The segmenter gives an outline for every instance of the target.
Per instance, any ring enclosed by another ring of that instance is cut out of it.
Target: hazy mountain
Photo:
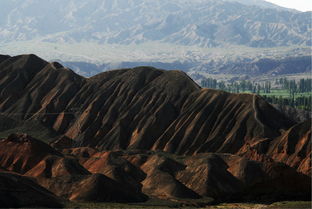
[[[159,1],[145,0],[69,0],[65,1],[57,0],[2,0],[0,8],[0,53],[12,55],[34,53],[48,60],[57,60],[85,76],[91,76],[108,69],[124,68],[147,65],[163,69],[178,69],[186,71],[200,79],[208,73],[227,73],[248,75],[274,74],[275,66],[280,66],[277,70],[279,75],[289,73],[306,72],[310,65],[309,59],[304,59],[305,63],[300,61],[293,72],[290,66],[294,66],[296,57],[301,60],[311,54],[311,12],[300,12],[283,8],[261,0],[163,0]],[[278,64],[264,65],[258,60],[269,60]],[[291,60],[292,65],[285,65],[284,60]]]
[[[271,78],[283,76],[291,76],[297,74],[304,74],[309,75],[312,66],[311,63],[311,58],[308,56],[299,56],[297,57],[289,57],[281,59],[272,59],[268,58],[260,59],[243,59],[231,61],[221,61],[223,60],[215,61],[210,61],[196,65],[190,68],[188,72],[191,74],[195,72],[201,74],[209,73],[210,74],[220,74],[233,75],[241,77],[241,79],[246,79],[246,78],[254,80],[265,78],[263,77]]]
[[[261,79],[265,76],[286,76],[296,74],[310,73],[311,67],[311,58],[308,56],[300,56],[296,57],[290,57],[278,59],[271,58],[255,59],[220,60],[216,61],[212,60],[205,62],[194,62],[190,61],[182,62],[177,61],[169,63],[163,62],[123,62],[113,63],[95,64],[84,62],[63,62],[59,60],[55,60],[60,62],[65,66],[73,70],[77,73],[84,76],[89,77],[101,72],[113,69],[129,68],[133,68],[137,66],[151,66],[162,69],[178,69],[187,72],[193,79],[197,81],[201,79],[205,73],[214,74],[230,74],[234,76],[239,76],[244,79],[248,77],[255,79]]]
[[[56,0],[2,0],[0,10],[0,39],[3,43],[11,41],[39,39],[50,42],[95,41],[101,43],[126,44],[154,41],[184,45],[193,45],[205,47],[225,46],[229,44],[242,45],[254,47],[267,47],[297,45],[311,45],[311,40],[309,35],[311,31],[310,12],[303,13],[295,11],[284,10],[280,8],[261,0],[249,1],[240,0],[234,1],[206,0],[164,0],[160,1],[142,0],[92,0],[88,1],[80,0],[70,0],[66,1]]]

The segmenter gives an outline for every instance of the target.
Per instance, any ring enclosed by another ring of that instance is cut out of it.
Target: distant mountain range
[[[271,59],[267,58],[254,60],[250,59],[229,61],[224,60],[214,61],[210,61],[205,63],[197,62],[174,62],[170,63],[160,62],[127,62],[113,63],[95,64],[84,62],[62,62],[63,65],[72,69],[79,74],[89,77],[104,71],[116,68],[132,68],[138,66],[153,66],[162,69],[178,69],[187,72],[194,80],[198,81],[203,78],[205,73],[212,74],[230,74],[234,76],[239,76],[245,79],[249,77],[254,79],[261,78],[264,76],[284,76],[298,74],[308,74],[311,70],[311,57],[307,56],[300,56],[296,57],[289,57],[281,59]],[[231,77],[227,78],[231,80]],[[60,60],[55,60],[60,62]]]
[[[153,41],[182,45],[193,45],[201,47],[225,47],[230,44],[254,47],[268,47],[298,45],[311,46],[310,34],[311,30],[311,12],[304,13],[293,10],[287,10],[261,0],[248,1],[244,0],[229,1],[213,0],[164,0],[160,1],[140,0],[92,0],[88,1],[80,0],[70,0],[66,1],[56,0],[51,1],[33,0],[29,1],[15,0],[2,0],[0,11],[0,42],[6,42],[20,40],[30,40],[39,38],[43,41],[52,42],[95,41],[102,44],[135,44]]]
[[[66,1],[56,0],[30,0],[26,1],[18,0],[2,0],[0,10],[0,54],[7,54],[12,55],[33,53],[51,61],[56,60],[85,76],[91,76],[106,70],[120,68],[131,68],[137,66],[152,66],[163,69],[178,69],[187,72],[194,78],[199,79],[210,74],[217,74],[221,73],[253,76],[270,75],[281,75],[297,73],[307,73],[311,67],[311,18],[312,12],[302,12],[288,9],[260,0],[164,0],[160,1],[142,0],[70,0]]]

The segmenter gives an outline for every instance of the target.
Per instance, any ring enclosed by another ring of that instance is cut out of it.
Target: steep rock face
[[[48,155],[52,155],[61,156],[62,154],[56,151],[52,148],[46,144],[25,134],[11,134],[8,138],[0,139],[0,163],[1,167],[5,168],[8,170],[17,172],[23,174],[34,167],[43,159]]]
[[[145,173],[135,166],[134,167],[131,163],[112,152],[101,152],[93,155],[86,161],[82,165],[92,173],[100,173],[120,183],[133,190],[133,193],[140,192],[142,188],[141,181],[146,177]]]
[[[20,119],[31,121],[38,120],[74,141],[73,147],[89,146],[104,150],[135,149],[148,149],[161,150],[181,154],[190,154],[202,152],[223,152],[236,153],[246,142],[256,138],[273,138],[281,135],[281,130],[286,130],[294,124],[278,111],[259,97],[251,94],[230,94],[225,92],[208,89],[202,89],[189,78],[185,73],[178,71],[165,71],[147,67],[142,67],[104,72],[88,79],[79,76],[55,63],[47,63],[32,54],[9,58],[0,64],[0,72],[9,78],[0,78],[0,84],[2,91],[0,101],[0,110],[6,117],[12,117],[17,113],[21,113]],[[11,87],[16,82],[24,84],[13,92]],[[28,67],[29,63],[35,66],[34,68]],[[12,81],[11,77],[16,80]]]
[[[242,191],[242,186],[241,182],[237,179],[227,170],[228,166],[218,155],[212,155],[214,154],[203,157],[199,157],[189,158],[185,160],[186,169],[181,171],[177,174],[177,179],[193,190],[199,194],[203,196],[207,196],[215,198],[226,197],[230,198],[234,195],[239,195]],[[222,178],[222,181],[217,180]]]
[[[311,120],[303,122],[292,127],[288,130],[284,132],[281,136],[274,139],[265,139],[261,141],[257,141],[253,143],[244,145],[238,153],[249,158],[250,159],[262,161],[272,160],[284,163],[290,166],[296,168],[300,172],[305,174],[311,176]]]
[[[282,162],[292,167],[295,167],[299,171],[306,174],[311,175],[311,164],[306,162],[311,162],[311,120],[304,122],[294,126],[291,128],[279,138],[274,141],[273,142],[268,151],[268,154],[276,161]]]
[[[152,196],[155,196],[162,199],[172,199],[181,198],[196,199],[200,198],[200,195],[190,189],[182,183],[177,179],[175,178],[175,174],[179,171],[184,169],[185,165],[178,163],[178,162],[166,157],[158,155],[151,155],[147,160],[140,168],[146,173],[146,177],[142,183],[143,185],[143,192]]]

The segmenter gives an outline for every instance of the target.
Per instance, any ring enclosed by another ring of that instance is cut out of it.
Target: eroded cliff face
[[[18,135],[16,134],[12,134],[6,139],[0,139],[0,167],[6,168],[7,170],[17,172],[23,174],[25,173],[34,166],[47,156],[52,155],[62,155],[48,145],[38,140],[31,137],[26,134],[22,134]]]
[[[266,161],[271,160],[284,163],[288,165],[297,169],[297,171],[305,174],[311,176],[311,121],[307,121],[302,123],[297,124],[287,130],[280,136],[274,139],[265,139],[246,144],[242,147],[238,153],[239,154],[253,160],[262,161]]]
[[[24,55],[15,57],[6,57],[0,64],[0,85],[1,89],[0,100],[0,110],[3,115],[19,120],[39,120],[46,126],[52,128],[58,133],[72,139],[75,146],[88,146],[97,148],[101,150],[140,149],[162,150],[168,152],[180,154],[191,154],[203,152],[216,152],[237,153],[246,142],[257,139],[274,138],[282,135],[281,131],[289,128],[295,124],[266,102],[260,97],[249,94],[232,94],[210,89],[202,89],[183,72],[158,70],[150,67],[142,67],[105,72],[90,78],[84,78],[63,67],[57,63],[48,63],[33,55]]]

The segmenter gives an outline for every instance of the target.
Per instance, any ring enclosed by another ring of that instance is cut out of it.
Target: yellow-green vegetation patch
[[[270,209],[272,208],[277,209],[281,208],[298,209],[311,209],[312,207],[311,201],[285,201],[281,202],[278,202],[274,203],[269,206]]]
[[[165,200],[154,198],[150,198],[148,201],[140,203],[103,203],[81,202],[70,202],[65,204],[65,208],[70,209],[91,209],[96,208],[94,209],[103,208],[130,208],[128,209],[136,208],[134,209],[147,208],[165,209],[174,208],[206,208],[208,204],[212,202],[213,200],[212,198],[206,197],[208,198],[194,199],[185,199],[169,200]]]
[[[253,203],[223,203],[218,205],[212,206],[208,206],[205,208],[214,209],[310,209],[311,207],[311,202],[309,201],[285,201],[281,202],[276,202],[271,204]]]

